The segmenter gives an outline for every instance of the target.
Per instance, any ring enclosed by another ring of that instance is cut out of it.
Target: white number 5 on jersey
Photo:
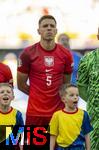
[[[52,82],[52,76],[51,75],[47,75],[46,82],[47,86],[51,86]]]

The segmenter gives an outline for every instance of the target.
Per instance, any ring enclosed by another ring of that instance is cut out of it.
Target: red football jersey
[[[0,83],[6,82],[11,84],[12,86],[13,84],[13,79],[11,71],[9,67],[9,66],[6,65],[2,63],[0,63]]]
[[[62,86],[63,80],[63,74],[71,74],[72,72],[72,67],[73,61],[72,56],[69,50],[65,48],[58,44],[57,43],[55,47],[53,50],[49,51],[46,50],[41,47],[40,43],[36,43],[36,44],[31,46],[24,49],[20,56],[19,61],[18,71],[29,75],[30,90],[29,97],[28,105],[27,110],[27,115],[34,116],[52,116],[53,112],[60,109],[64,107],[64,105],[62,101],[60,100],[59,91],[61,84]]]

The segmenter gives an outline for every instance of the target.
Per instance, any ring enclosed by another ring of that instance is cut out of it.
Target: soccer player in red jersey
[[[6,65],[0,62],[0,83],[5,83],[5,82],[10,84],[13,85],[13,79],[11,71],[9,67],[9,66]]]
[[[65,73],[66,77],[65,83],[69,83],[70,82],[72,70],[73,68],[73,60],[70,51],[59,44],[55,43],[55,37],[57,33],[57,23],[54,17],[50,15],[45,15],[47,16],[42,16],[39,21],[39,25],[38,32],[41,37],[40,42],[39,42],[24,49],[20,55],[19,60],[18,70],[17,77],[18,88],[25,93],[29,95],[29,99],[28,104],[26,116],[26,125],[48,125],[48,124],[53,113],[58,110],[64,107],[64,106],[63,102],[61,102],[59,94],[59,90],[63,83],[63,77]],[[29,86],[27,83],[28,78],[29,80]]]

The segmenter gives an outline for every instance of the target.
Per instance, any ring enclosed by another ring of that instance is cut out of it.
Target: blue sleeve
[[[19,111],[17,111],[16,118],[16,125],[22,125],[23,127],[24,123],[23,118],[22,116],[22,113]]]
[[[91,127],[90,119],[87,112],[85,110],[84,112],[83,125],[83,131],[84,135],[85,135],[92,131],[93,129],[92,125]]]

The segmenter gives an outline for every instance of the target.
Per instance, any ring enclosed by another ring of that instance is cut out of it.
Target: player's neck
[[[65,112],[69,112],[72,113],[76,112],[78,108],[71,109],[71,108],[65,106],[65,108],[63,109]]]
[[[0,111],[3,113],[7,113],[13,108],[10,106],[0,106]]]
[[[52,41],[47,41],[41,40],[40,43],[43,48],[48,51],[53,50],[55,47],[55,41],[50,40]]]

